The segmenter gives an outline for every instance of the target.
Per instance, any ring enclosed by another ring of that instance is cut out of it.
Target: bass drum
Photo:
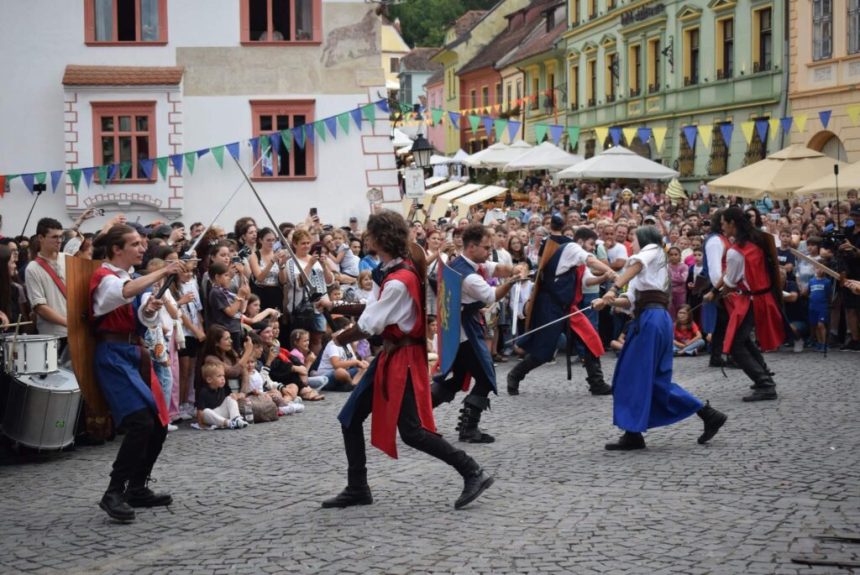
[[[73,443],[76,424],[80,409],[81,396],[76,378],[71,371],[60,368],[56,372],[45,375],[26,375],[10,378],[8,399],[2,423],[2,432],[16,443],[39,450],[52,450],[61,449]]]

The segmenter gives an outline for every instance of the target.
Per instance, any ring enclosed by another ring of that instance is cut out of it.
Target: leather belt
[[[99,332],[96,337],[99,342],[122,343],[132,345],[140,345],[140,339],[137,334],[131,333],[124,334],[107,332]]]
[[[418,338],[408,337],[404,337],[396,340],[384,339],[383,342],[383,350],[386,354],[390,354],[400,348],[412,345],[421,345],[426,344],[425,340]]]
[[[661,290],[644,290],[636,293],[636,308],[634,314],[637,318],[645,309],[668,309],[669,299],[668,293]]]

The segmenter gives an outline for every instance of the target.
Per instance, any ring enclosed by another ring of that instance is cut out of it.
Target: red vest
[[[415,325],[407,335],[395,324],[386,326],[382,333],[383,339],[396,342],[406,337],[417,339],[423,343],[406,345],[397,348],[390,353],[380,352],[373,384],[373,399],[371,433],[371,444],[393,458],[397,458],[396,433],[407,377],[410,376],[421,426],[434,434],[436,430],[433,417],[427,358],[424,309],[421,283],[410,262],[404,261],[405,267],[391,273],[384,279],[380,288],[380,296],[389,280],[397,280],[405,285],[410,296],[416,319]]]
[[[128,334],[136,332],[136,323],[132,304],[126,304],[104,315],[97,318],[94,312],[94,295],[103,278],[110,275],[117,276],[115,272],[104,266],[98,268],[92,276],[90,282],[89,290],[90,298],[90,315],[97,322],[95,327],[99,331],[121,334]]]

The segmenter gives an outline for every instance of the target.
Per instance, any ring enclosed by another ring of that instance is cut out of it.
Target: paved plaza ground
[[[630,573],[643,574],[850,573],[835,567],[807,567],[791,563],[791,557],[815,551],[814,535],[860,532],[860,355],[835,351],[826,358],[812,352],[767,355],[779,386],[780,401],[750,404],[740,402],[749,382],[739,372],[708,369],[706,357],[676,360],[675,380],[729,415],[728,423],[708,447],[695,443],[702,427],[698,417],[647,434],[648,450],[631,453],[607,453],[602,445],[619,434],[611,423],[611,398],[589,396],[582,368],[575,367],[573,382],[566,382],[563,363],[542,367],[523,382],[518,398],[500,394],[482,426],[498,438],[496,444],[465,447],[498,481],[465,511],[452,509],[463,483],[454,470],[400,444],[400,461],[391,460],[376,450],[369,451],[369,473],[375,504],[343,510],[320,510],[319,501],[335,494],[345,485],[345,462],[336,415],[347,395],[330,393],[326,401],[308,405],[304,413],[239,431],[202,432],[184,428],[170,435],[156,470],[157,488],[171,491],[176,502],[169,508],[140,511],[134,525],[113,525],[97,507],[118,442],[20,460],[7,452],[0,456],[0,573],[138,573],[142,574],[325,573]],[[860,545],[822,544],[824,556],[860,561]],[[458,404],[436,410],[440,431],[453,440]],[[498,367],[502,389],[509,363]],[[612,374],[615,361],[605,358],[606,373]]]

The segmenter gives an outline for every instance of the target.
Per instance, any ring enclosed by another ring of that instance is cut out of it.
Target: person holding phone
[[[291,329],[301,328],[311,332],[311,350],[318,356],[322,348],[322,338],[326,329],[326,321],[320,310],[323,306],[330,305],[327,296],[327,286],[334,282],[334,276],[321,261],[321,245],[312,253],[311,249],[312,241],[310,232],[298,228],[292,235],[293,248],[296,258],[286,261],[286,280],[289,302],[287,311],[291,314]],[[307,307],[311,303],[314,307],[313,317],[298,319],[298,312]],[[308,325],[296,325],[306,320]],[[298,269],[296,259],[302,267]],[[309,283],[305,284],[306,278]]]
[[[275,250],[276,242],[280,246],[275,232],[271,228],[265,227],[258,232],[256,249],[249,256],[248,260],[251,272],[251,291],[259,297],[262,309],[274,309],[280,312],[283,308],[283,286],[287,281],[286,268],[287,254],[283,249]]]

